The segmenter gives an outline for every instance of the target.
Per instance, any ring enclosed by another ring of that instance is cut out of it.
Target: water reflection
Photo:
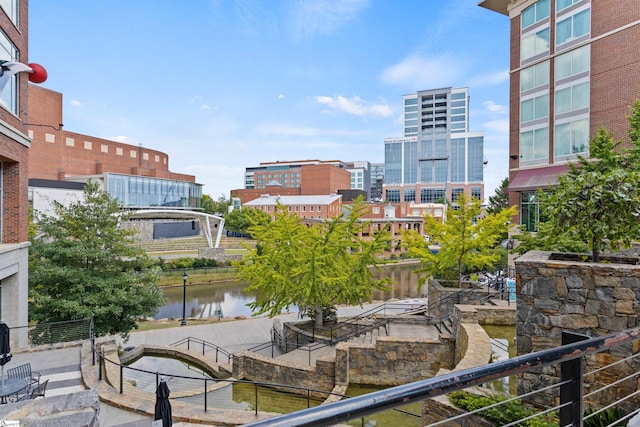
[[[225,281],[212,284],[196,285],[187,287],[186,316],[193,318],[205,318],[245,316],[250,317],[253,311],[246,304],[255,301],[257,293],[245,291],[246,283],[234,281]],[[378,301],[386,301],[390,299],[405,299],[422,297],[426,289],[419,290],[418,276],[415,272],[420,265],[416,263],[386,265],[374,273],[377,278],[388,277],[392,278],[392,284],[388,291],[374,291],[372,299]],[[162,289],[167,302],[160,308],[154,317],[155,319],[168,318],[178,319],[182,317],[182,286]]]

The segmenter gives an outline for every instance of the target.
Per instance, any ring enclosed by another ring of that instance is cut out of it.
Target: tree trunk
[[[314,306],[315,318],[315,325],[318,326],[323,326],[323,310],[322,306],[316,306],[315,308]]]

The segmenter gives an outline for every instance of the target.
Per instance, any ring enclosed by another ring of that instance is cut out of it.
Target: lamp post
[[[181,326],[185,326],[187,325],[186,320],[186,283],[188,276],[184,270],[182,275],[183,283],[183,306],[182,315]]]

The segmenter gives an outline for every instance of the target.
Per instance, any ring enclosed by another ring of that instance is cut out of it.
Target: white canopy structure
[[[224,226],[224,218],[219,216],[196,211],[163,209],[143,209],[130,212],[130,218],[135,219],[169,219],[167,218],[179,219],[198,220],[200,224],[207,241],[210,248],[218,248],[219,246]],[[211,226],[212,222],[217,223],[217,231],[214,246]]]

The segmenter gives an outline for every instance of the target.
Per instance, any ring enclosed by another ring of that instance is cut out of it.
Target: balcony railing
[[[560,366],[561,378],[553,383],[513,398],[525,402],[534,400],[533,396],[538,393],[552,393],[557,397],[555,406],[536,409],[533,414],[509,424],[501,425],[518,425],[527,419],[546,416],[552,416],[560,426],[582,426],[586,402],[607,400],[594,397],[599,394],[616,396],[609,402],[598,405],[599,409],[586,416],[595,418],[600,412],[616,407],[639,408],[637,387],[625,387],[621,389],[633,390],[622,396],[617,393],[611,393],[612,389],[620,391],[620,385],[626,382],[637,383],[639,374],[637,368],[632,374],[620,377],[619,364],[630,364],[640,354],[629,351],[625,358],[585,373],[585,358],[613,349],[619,354],[636,347],[629,345],[640,339],[640,327],[601,337],[590,338],[568,332],[563,335],[565,345],[462,371],[454,372],[340,401],[248,424],[253,427],[318,426],[329,426],[355,419],[363,419],[368,415],[447,394],[454,391],[484,384],[502,378],[539,370],[539,368],[555,364]],[[588,393],[584,393],[584,378],[592,375],[618,377],[613,381],[595,390],[591,386]],[[459,421],[465,417],[482,415],[483,409],[440,420],[430,420],[428,426]],[[633,409],[622,417],[630,420],[640,409]],[[614,371],[609,375],[606,371]]]

